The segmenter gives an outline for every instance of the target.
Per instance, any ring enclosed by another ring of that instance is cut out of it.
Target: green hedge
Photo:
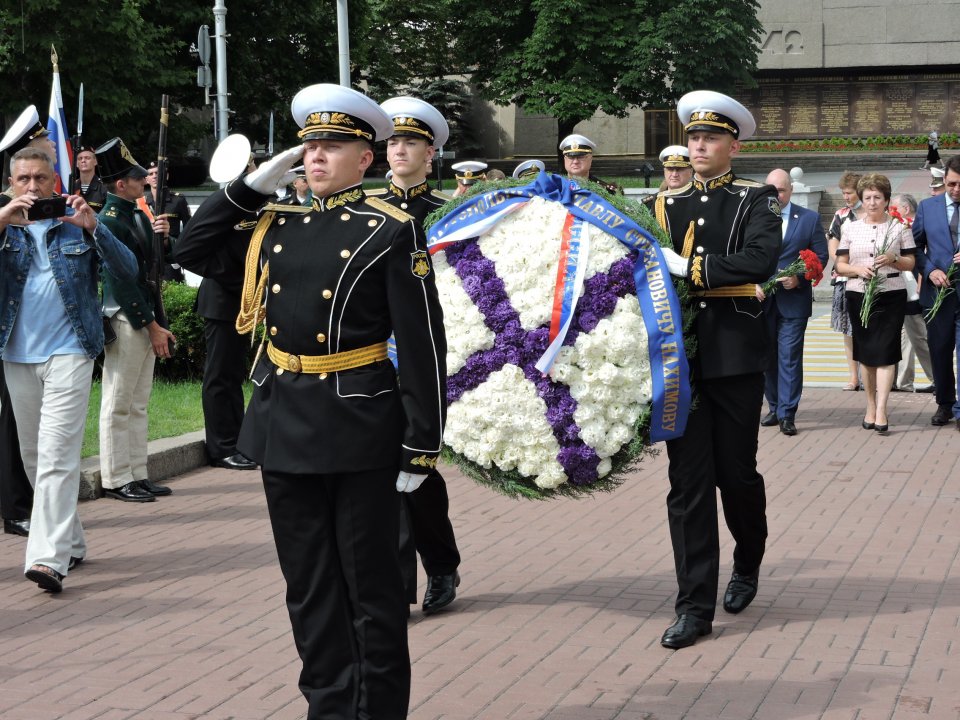
[[[205,357],[204,322],[194,309],[198,289],[179,282],[164,282],[162,292],[170,330],[177,339],[177,349],[173,358],[158,361],[155,366],[155,377],[171,381],[202,379]]]
[[[742,152],[812,152],[825,151],[830,152],[843,151],[858,152],[871,151],[927,150],[927,135],[884,135],[867,137],[836,137],[817,139],[771,140],[749,140],[742,143]],[[940,151],[955,150],[958,146],[958,133],[948,132],[939,136]]]

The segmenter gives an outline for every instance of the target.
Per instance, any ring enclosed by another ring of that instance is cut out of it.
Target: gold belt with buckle
[[[756,297],[756,285],[749,282],[748,284],[736,285],[696,291],[691,291],[689,295],[699,297]]]
[[[316,374],[343,371],[363,366],[378,361],[387,359],[387,341],[374,344],[352,350],[320,356],[295,355],[277,349],[272,343],[268,341],[267,350],[268,357],[277,367],[296,373]]]

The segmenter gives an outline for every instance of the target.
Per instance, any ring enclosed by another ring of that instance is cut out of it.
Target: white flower
[[[460,370],[473,353],[493,346],[495,335],[485,324],[482,315],[465,291],[453,267],[448,264],[444,252],[438,252],[433,257],[433,264],[440,303],[443,310],[447,344],[447,372],[451,375]]]

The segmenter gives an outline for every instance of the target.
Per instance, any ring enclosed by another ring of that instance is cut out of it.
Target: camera
[[[27,211],[27,219],[32,221],[58,218],[66,215],[66,198],[61,196],[46,198],[37,198]]]

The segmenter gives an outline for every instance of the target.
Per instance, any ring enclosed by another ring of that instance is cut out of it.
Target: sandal
[[[861,388],[860,384],[848,383],[842,387],[842,391],[859,391]]]
[[[58,593],[62,591],[62,581],[64,576],[52,568],[42,564],[34,564],[30,569],[25,572],[25,577],[30,580],[37,583],[40,588],[51,593]]]

